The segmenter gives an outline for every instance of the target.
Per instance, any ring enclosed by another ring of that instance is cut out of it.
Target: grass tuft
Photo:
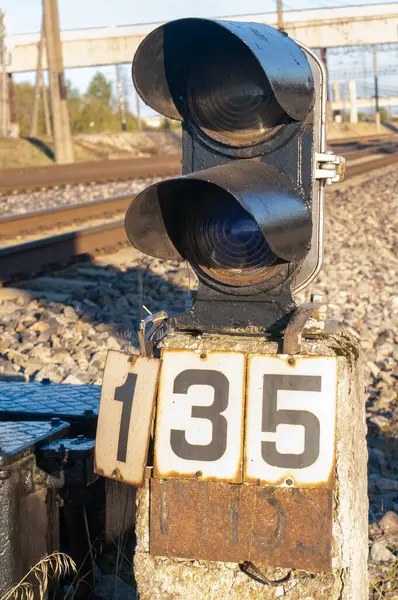
[[[0,600],[37,600],[37,598],[44,600],[50,579],[58,580],[63,576],[67,574],[76,572],[76,566],[73,560],[66,554],[59,552],[56,552],[44,557],[30,569],[28,573],[14,586],[3,595]],[[36,578],[36,583],[30,583],[28,579]],[[38,595],[34,592],[38,591]]]

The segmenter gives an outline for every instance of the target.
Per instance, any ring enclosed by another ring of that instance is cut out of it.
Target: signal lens
[[[188,110],[199,128],[212,138],[225,144],[237,147],[251,146],[267,139],[273,135],[289,120],[285,112],[278,104],[264,71],[252,53],[242,42],[220,28],[216,39],[212,36],[201,49],[190,69],[187,81]]]
[[[213,188],[217,192],[212,194],[207,186],[207,195],[190,206],[190,211],[186,210],[179,224],[183,232],[183,240],[184,254],[197,270],[206,274],[218,282],[236,286],[245,286],[254,284],[270,276],[270,272],[280,261],[270,248],[254,218],[226,193],[222,193],[219,189]]]

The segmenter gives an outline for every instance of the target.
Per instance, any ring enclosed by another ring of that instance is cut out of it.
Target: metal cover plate
[[[41,446],[41,452],[49,454],[55,454],[72,452],[74,453],[86,455],[94,452],[95,444],[95,440],[86,438],[85,436],[70,438],[64,438],[52,441]]]
[[[298,489],[263,487],[222,483],[168,479],[164,480],[152,479],[150,483],[150,553],[154,555],[236,563],[245,561],[264,562],[271,566],[283,567],[324,572],[331,571],[332,500],[332,491],[325,489]]]
[[[154,477],[200,478],[204,480],[218,480],[240,482],[242,478],[244,414],[245,378],[245,354],[236,352],[199,352],[179,350],[163,350],[158,396],[155,441]]]
[[[337,357],[311,356],[264,355],[248,355],[245,446],[244,481],[248,483],[261,483],[275,486],[320,487],[333,487],[335,460],[335,437],[337,382]]]
[[[20,417],[24,419],[33,419],[57,417],[67,420],[74,419],[95,419],[98,415],[100,396],[100,386],[61,384],[51,383],[47,384],[39,383],[14,383],[0,382],[0,419],[7,419]]]
[[[139,487],[144,481],[150,435],[152,427],[157,385],[160,363],[159,359],[131,355],[121,352],[112,350],[108,352],[103,381],[100,410],[97,429],[95,455],[95,472],[100,475],[129,483]]]
[[[22,421],[14,422],[2,422],[0,428],[0,465],[3,466],[15,462],[24,456],[35,451],[36,445],[42,442],[49,442],[55,438],[66,435],[69,429],[69,424],[61,421],[57,418],[53,424],[49,421],[34,421],[26,422]]]

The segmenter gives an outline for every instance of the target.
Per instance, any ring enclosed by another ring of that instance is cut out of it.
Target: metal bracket
[[[321,305],[320,303],[311,302],[298,306],[293,312],[284,333],[283,346],[283,354],[297,354],[300,352],[301,340],[304,327],[308,320],[314,312],[318,310]]]
[[[326,180],[326,184],[329,185],[343,181],[345,176],[345,157],[335,155],[332,151],[328,151],[325,153],[315,153],[315,159],[316,163],[315,168],[315,178],[319,180]]]
[[[164,311],[160,311],[160,312],[152,314],[141,321],[138,333],[139,346],[141,355],[148,357],[153,357],[154,350],[154,346],[166,336],[169,330],[168,319],[168,314]]]

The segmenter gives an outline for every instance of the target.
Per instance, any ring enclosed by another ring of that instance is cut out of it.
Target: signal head
[[[285,35],[268,25],[189,18],[167,23],[151,32],[139,46],[132,67],[133,81],[142,99],[155,110],[167,117],[183,122],[183,176],[154,184],[135,198],[126,214],[126,232],[132,244],[145,253],[164,259],[184,258],[191,264],[200,279],[199,292],[193,310],[197,317],[179,320],[187,327],[195,321],[195,329],[222,329],[227,321],[203,306],[227,306],[234,323],[249,324],[265,328],[291,310],[293,303],[291,292],[307,285],[319,270],[322,256],[323,198],[325,180],[318,177],[316,167],[317,153],[325,153],[325,72],[318,58]]]
[[[314,102],[314,84],[311,69],[305,54],[291,39],[270,26],[189,18],[170,22],[158,28],[147,36],[137,50],[132,69],[134,83],[138,92],[144,101],[155,110],[168,117],[189,122],[200,136],[225,146],[224,151],[238,148],[251,148],[271,141],[289,124],[298,124],[304,120]]]

